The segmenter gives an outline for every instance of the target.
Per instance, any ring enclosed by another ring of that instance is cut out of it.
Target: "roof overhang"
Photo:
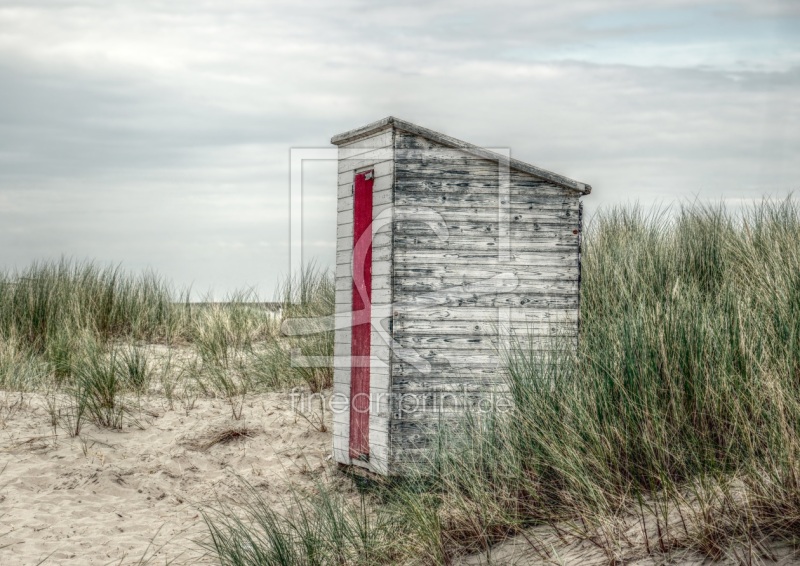
[[[562,187],[577,191],[584,195],[591,193],[591,186],[585,183],[579,182],[564,176],[497,153],[446,135],[391,116],[390,116],[359,128],[333,136],[331,143],[335,145],[340,145],[370,136],[384,129],[395,128],[424,137],[444,146],[461,150],[481,158],[508,164],[510,169],[527,173]]]

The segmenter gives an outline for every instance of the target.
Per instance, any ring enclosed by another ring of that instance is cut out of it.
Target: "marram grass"
[[[294,367],[291,363],[292,351],[323,358],[333,354],[333,335],[329,332],[289,338],[280,335],[281,320],[293,316],[313,317],[333,314],[333,275],[312,265],[280,287],[276,303],[281,309],[269,308],[252,292],[234,293],[223,303],[190,303],[187,295],[154,274],[134,275],[115,267],[64,259],[53,262],[37,262],[25,270],[0,272],[0,390],[43,390],[75,393],[94,390],[83,386],[89,383],[105,383],[108,390],[116,394],[147,394],[151,387],[159,387],[172,404],[175,395],[181,391],[220,396],[230,401],[235,416],[245,394],[253,391],[308,386],[315,390],[331,386],[332,373],[329,367],[314,368]],[[94,421],[119,427],[120,418],[101,418],[96,410]],[[107,398],[101,405],[109,405],[108,411],[123,415]],[[167,352],[156,355],[158,347]]]
[[[766,539],[800,537],[800,212],[794,200],[763,203],[734,215],[721,206],[687,206],[675,211],[648,213],[639,208],[617,208],[597,215],[586,228],[582,252],[581,330],[577,353],[567,347],[546,359],[520,344],[507,353],[508,381],[514,404],[513,412],[466,419],[465,434],[449,437],[431,465],[433,473],[388,484],[372,493],[372,516],[393,516],[392,533],[364,524],[393,548],[385,560],[420,564],[449,563],[461,554],[480,551],[490,556],[493,545],[536,524],[571,525],[589,536],[626,513],[656,514],[657,543],[647,543],[647,552],[667,552],[679,545],[719,558],[727,545],[743,544],[753,557]],[[240,553],[254,539],[242,525],[211,521],[215,552],[223,564],[336,564],[342,558],[321,551],[332,543],[302,536],[260,537],[261,555]],[[664,533],[660,513],[691,500],[694,518],[681,516],[683,538]],[[354,511],[345,500],[333,516],[315,510],[315,528],[329,532]],[[250,520],[268,520],[273,533],[290,533],[294,524],[271,513]]]
[[[769,538],[797,539],[800,532],[800,209],[792,199],[761,204],[734,214],[721,205],[648,213],[639,208],[618,208],[596,215],[585,229],[582,254],[581,327],[577,353],[568,348],[545,359],[520,344],[507,353],[508,383],[515,402],[513,412],[468,420],[465,434],[447,438],[427,475],[381,486],[357,501],[322,488],[320,497],[295,500],[296,513],[283,515],[255,500],[242,519],[210,514],[211,550],[223,564],[446,563],[467,552],[491,553],[495,544],[538,524],[579,525],[587,534],[624,514],[648,508],[663,509],[691,497],[697,511],[680,543],[661,535],[648,552],[666,552],[679,543],[718,558],[727,546],[740,542],[756,548]],[[115,269],[65,262],[35,265],[24,272],[0,274],[0,383],[5,389],[52,387],[94,395],[79,406],[82,417],[114,427],[126,408],[117,397],[142,391],[148,383],[161,381],[146,353],[121,349],[120,343],[160,343],[192,348],[197,359],[187,370],[202,392],[237,398],[256,387],[284,387],[304,381],[314,390],[330,385],[329,369],[291,368],[291,349],[316,357],[332,352],[330,336],[280,338],[280,318],[326,315],[334,309],[331,275],[312,270],[283,288],[283,316],[269,318],[242,299],[225,306],[195,307],[155,276],[133,277]]]

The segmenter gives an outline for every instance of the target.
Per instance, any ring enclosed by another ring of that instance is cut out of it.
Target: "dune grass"
[[[645,499],[666,498],[665,505],[697,493],[697,485],[720,478],[741,478],[755,492],[781,485],[783,513],[797,518],[798,433],[800,429],[800,212],[793,201],[763,204],[734,217],[722,207],[687,207],[672,215],[618,208],[597,217],[587,229],[584,244],[580,343],[576,356],[565,351],[547,360],[520,345],[508,354],[508,377],[515,410],[497,426],[484,425],[470,438],[471,448],[455,459],[444,453],[438,479],[448,507],[465,509],[461,517],[440,533],[451,554],[463,550],[465,537],[472,549],[485,547],[529,525],[580,519],[583,525],[603,526],[605,520]],[[800,536],[797,525],[773,515],[751,523],[761,536]],[[746,538],[756,533],[735,533]]]
[[[133,403],[122,398],[150,394],[165,395],[171,405],[177,400],[188,406],[197,395],[219,396],[229,402],[233,416],[241,419],[244,397],[252,392],[310,385],[315,390],[331,386],[332,374],[329,368],[293,367],[292,350],[321,352],[325,357],[332,354],[332,333],[288,338],[280,335],[281,321],[296,312],[308,317],[333,313],[333,275],[311,265],[281,286],[277,299],[269,308],[251,292],[235,293],[222,303],[190,303],[187,295],[154,274],[132,275],[117,267],[103,267],[93,263],[63,259],[55,262],[41,262],[19,272],[0,272],[0,390],[47,390],[54,399],[66,394],[66,405],[52,408],[71,435],[78,435],[86,418],[100,426],[120,428]]]
[[[784,518],[800,516],[797,476],[800,421],[800,213],[795,202],[765,203],[734,217],[722,207],[686,207],[673,214],[646,214],[640,209],[616,209],[596,217],[585,232],[580,343],[575,356],[568,349],[546,359],[520,345],[508,352],[508,381],[515,408],[511,413],[474,427],[465,449],[441,454],[436,489],[443,496],[438,513],[446,515],[440,534],[445,556],[487,547],[533,524],[578,520],[587,534],[641,501],[661,498],[662,507],[678,508],[678,502],[697,495],[703,485],[726,485],[726,478],[738,478],[748,486],[748,493],[781,493],[782,503],[737,510],[750,515],[750,531],[725,534],[746,544],[750,537],[800,536],[799,523]]]
[[[638,208],[618,208],[598,215],[584,231],[580,342],[576,352],[570,346],[544,356],[518,343],[507,354],[507,377],[514,408],[510,413],[467,417],[463,433],[447,437],[426,474],[387,483],[371,491],[369,516],[394,518],[391,533],[374,526],[373,534],[392,547],[392,562],[448,564],[464,553],[490,553],[497,543],[537,525],[549,525],[600,545],[612,563],[631,545],[619,527],[626,518],[642,523],[647,553],[692,549],[714,559],[741,550],[738,561],[759,561],[769,540],[797,541],[800,533],[800,215],[796,201],[766,202],[735,215],[720,207],[686,206],[679,210],[648,213]],[[320,558],[324,544],[304,536],[251,538],[240,523],[211,522],[215,550],[223,564],[335,564],[336,558]],[[332,518],[310,500],[318,530],[330,529],[352,513],[354,503],[344,501]],[[255,510],[250,520],[268,520],[273,532],[292,531],[292,520]],[[256,545],[264,555],[239,553]]]
[[[464,553],[492,553],[498,542],[543,524],[600,545],[611,563],[623,556],[628,542],[620,525],[633,516],[647,532],[644,542],[648,553],[666,553],[688,547],[715,559],[740,546],[751,560],[774,538],[795,542],[800,533],[800,210],[794,200],[762,203],[735,215],[719,205],[649,213],[639,208],[619,208],[597,215],[585,229],[582,254],[581,327],[578,351],[566,346],[545,357],[520,343],[506,352],[508,389],[514,402],[511,413],[466,416],[462,434],[445,436],[426,474],[390,482],[372,481],[361,497],[327,486],[316,496],[293,498],[294,513],[280,514],[256,496],[248,509],[208,515],[211,548],[222,564],[451,563]],[[331,367],[292,367],[293,354],[324,359],[334,351],[331,333],[281,337],[281,322],[289,318],[310,318],[333,313],[334,286],[331,276],[311,267],[280,290],[281,313],[273,316],[243,293],[224,305],[194,305],[155,275],[131,276],[117,269],[64,261],[35,265],[20,273],[0,273],[0,388],[13,390],[44,389],[67,394],[71,402],[53,411],[75,435],[86,418],[102,426],[119,427],[135,397],[153,391],[189,405],[193,394],[215,395],[229,400],[233,417],[241,416],[242,397],[253,391],[303,385],[315,391],[331,386]]]
[[[0,273],[0,332],[5,337],[14,337],[35,353],[46,353],[56,342],[68,340],[69,335],[82,330],[90,330],[98,339],[106,341],[116,337],[146,340],[162,340],[171,336],[181,325],[180,315],[185,311],[174,306],[176,298],[168,284],[154,274],[139,276],[126,275],[119,268],[109,267],[104,268],[90,262],[81,263],[63,259],[57,262],[35,263],[27,269],[17,273]]]
[[[363,495],[356,504],[330,489],[322,487],[314,494],[292,493],[284,505],[292,509],[291,515],[281,514],[254,489],[249,489],[249,503],[243,510],[224,506],[204,514],[210,533],[210,540],[202,544],[226,566],[249,564],[277,565],[284,564],[301,564],[311,566],[337,564],[369,566],[382,563],[391,563],[399,556],[391,539],[398,526],[392,516],[385,512],[374,513]]]

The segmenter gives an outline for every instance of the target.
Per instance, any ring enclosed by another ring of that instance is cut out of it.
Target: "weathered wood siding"
[[[399,473],[404,467],[428,455],[441,423],[452,422],[463,410],[463,403],[474,404],[503,389],[500,368],[502,350],[515,337],[545,351],[552,348],[555,340],[577,340],[579,291],[580,193],[460,150],[449,149],[426,138],[397,129],[394,135],[395,161],[392,289],[394,350],[391,361],[392,414],[387,435],[391,439],[390,472]]]
[[[388,398],[390,379],[388,334],[374,330],[378,328],[387,328],[390,314],[392,240],[390,236],[394,173],[393,128],[388,128],[338,147],[338,187],[336,265],[336,301],[337,329],[334,336],[334,352],[337,362],[334,372],[334,388],[335,402],[333,418],[334,458],[338,463],[363,465],[379,473],[388,474],[389,448]],[[371,308],[372,326],[370,369],[370,385],[371,397],[379,402],[373,403],[370,414],[369,427],[370,458],[368,463],[351,461],[348,450],[350,419],[349,413],[351,336],[353,224],[353,184],[355,172],[374,169],[373,201],[372,304]]]

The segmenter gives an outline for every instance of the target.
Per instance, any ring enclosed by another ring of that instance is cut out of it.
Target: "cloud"
[[[267,296],[288,264],[288,148],[327,145],[331,135],[392,114],[479,144],[511,148],[516,157],[591,183],[596,191],[585,201],[590,211],[604,203],[726,197],[742,200],[798,189],[800,136],[800,11],[796,2],[696,2],[664,0],[646,5],[627,1],[551,3],[415,1],[402,4],[254,1],[24,1],[0,5],[0,265],[19,265],[62,253],[155,268],[180,284],[220,293],[257,284]],[[306,256],[331,264],[335,216],[331,197],[333,168],[320,163],[308,176],[305,232]]]

